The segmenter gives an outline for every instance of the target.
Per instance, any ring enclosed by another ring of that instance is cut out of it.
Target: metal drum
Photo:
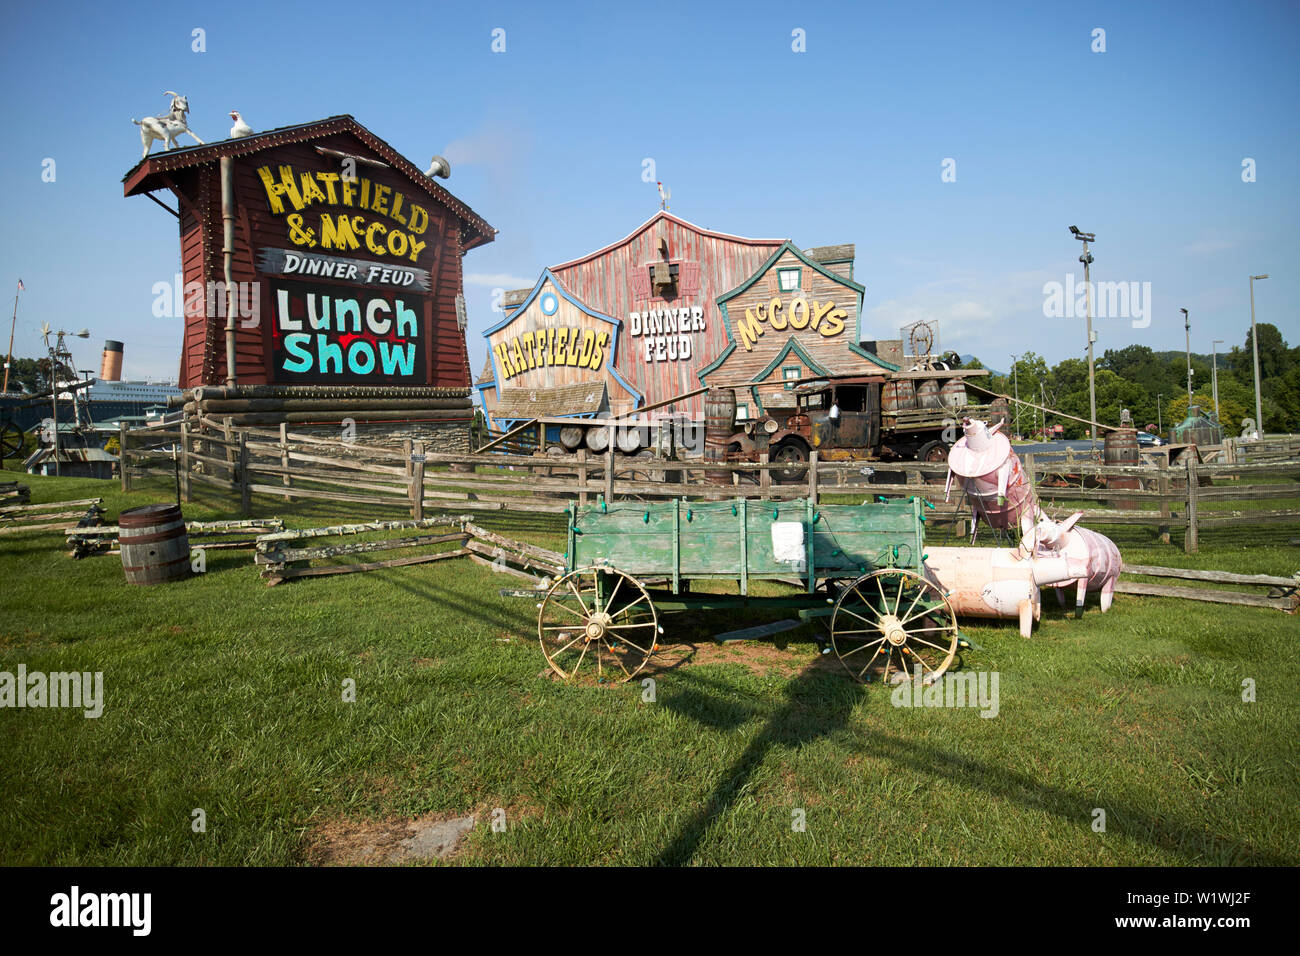
[[[566,450],[575,451],[582,445],[584,436],[584,430],[579,426],[562,426],[559,431],[559,439],[561,444]]]
[[[942,407],[939,382],[935,379],[924,379],[919,381],[916,387],[917,404],[919,408],[937,409]]]
[[[912,381],[903,379],[887,382],[882,388],[882,411],[887,413],[917,408],[917,402],[915,386]]]
[[[1103,448],[1103,460],[1105,465],[1128,466],[1136,466],[1140,464],[1139,446],[1136,437],[1136,428],[1121,428],[1105,434]],[[1105,486],[1109,489],[1133,490],[1142,488],[1141,479],[1137,477],[1107,475]],[[1132,510],[1138,508],[1137,500],[1130,498],[1109,499],[1110,506],[1117,509]]]
[[[586,431],[585,440],[587,448],[596,453],[603,453],[609,448],[610,431],[608,425],[591,427]]]
[[[180,506],[172,504],[156,504],[129,509],[120,514],[118,522],[121,559],[127,583],[139,585],[157,584],[183,579],[190,575],[190,551],[186,529]]]
[[[947,408],[958,409],[968,405],[968,399],[964,379],[960,378],[954,378],[945,383],[942,387],[940,393],[940,399],[943,406]]]

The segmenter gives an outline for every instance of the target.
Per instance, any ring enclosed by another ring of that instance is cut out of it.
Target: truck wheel
[[[917,453],[917,461],[930,464],[947,464],[949,449],[948,445],[941,441],[931,441],[921,446]],[[937,474],[923,474],[924,482],[930,484],[943,484],[946,480],[946,475]]]
[[[802,481],[806,477],[809,454],[807,447],[800,442],[794,441],[788,441],[777,446],[769,461],[783,466],[773,470],[772,474],[776,481],[783,483],[794,483]]]

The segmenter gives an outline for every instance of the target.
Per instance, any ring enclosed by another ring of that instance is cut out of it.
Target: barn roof
[[[450,209],[461,219],[465,250],[493,241],[497,231],[467,205],[424,173],[413,163],[363,126],[350,115],[343,114],[324,119],[265,131],[249,136],[153,153],[139,161],[123,178],[125,196],[130,196],[173,187],[169,172],[215,162],[225,156],[244,156],[285,144],[303,142],[341,133],[351,134],[441,204]]]
[[[664,210],[660,210],[625,237],[588,254],[551,267],[552,271],[566,269],[597,258],[629,242],[661,220],[670,221],[701,235],[746,245],[763,246],[777,246],[783,243],[784,239],[754,239],[708,230],[672,214]]]

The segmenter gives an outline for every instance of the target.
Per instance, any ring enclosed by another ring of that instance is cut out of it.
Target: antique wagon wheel
[[[21,457],[24,445],[24,433],[15,425],[10,422],[5,422],[0,428],[0,459],[14,458]]]
[[[878,674],[884,682],[912,679],[918,666],[924,683],[938,679],[955,659],[959,638],[956,617],[943,590],[914,571],[900,568],[885,568],[859,578],[841,592],[835,606],[831,621],[832,647],[855,681],[866,681]]]
[[[539,606],[538,631],[543,654],[553,670],[566,680],[575,677],[584,665],[598,678],[626,681],[642,669],[656,648],[660,630],[655,609],[647,591],[632,577],[614,569],[589,568],[573,571],[556,580]]]

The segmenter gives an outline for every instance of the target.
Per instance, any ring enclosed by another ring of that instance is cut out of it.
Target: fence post
[[[183,420],[180,424],[180,445],[179,466],[181,474],[181,493],[183,502],[189,502],[191,498],[190,466],[189,462],[190,444],[189,427],[188,422]]]
[[[764,466],[760,472],[759,480],[761,496],[766,501],[770,496],[770,490],[771,472]],[[768,451],[763,451],[759,457],[760,465],[767,466],[770,460]]]
[[[410,453],[407,457],[412,470],[410,488],[413,516],[414,520],[422,520],[424,516],[424,479],[425,465],[423,459],[425,451],[424,441],[416,441],[413,446],[416,459],[412,463]]]
[[[587,478],[587,449],[584,447],[578,449],[576,455],[578,471],[579,504],[583,507],[588,506]]]
[[[241,517],[248,517],[251,513],[251,489],[249,471],[249,454],[247,446],[247,433],[242,428],[239,432],[238,452],[239,464],[240,494],[241,498],[240,511]]]
[[[1160,506],[1161,519],[1171,519],[1171,507],[1169,497],[1171,485],[1169,475],[1169,461],[1167,455],[1160,455],[1158,459],[1157,491],[1161,495]],[[1158,525],[1159,540],[1166,545],[1171,542],[1170,531],[1170,525],[1167,520]]]
[[[119,422],[119,467],[122,493],[130,491],[130,481],[127,454],[128,430],[125,422]]]
[[[414,449],[412,439],[408,438],[403,441],[404,466],[406,478],[410,479],[413,474],[413,467],[412,456]]]
[[[236,471],[235,467],[238,456],[237,451],[233,446],[232,433],[232,419],[224,416],[222,430],[224,441],[224,455],[227,465],[227,478],[233,491],[236,481]]]
[[[1033,453],[1026,453],[1023,459],[1023,469],[1027,483],[1036,499],[1037,494],[1036,490],[1037,482],[1036,470]]]
[[[1186,455],[1187,487],[1187,530],[1185,536],[1184,549],[1186,553],[1198,553],[1198,531],[1197,522],[1199,483],[1197,471],[1197,455],[1195,449],[1189,449]]]
[[[808,481],[809,499],[812,504],[817,504],[818,500],[818,468],[819,452],[814,449],[809,455]]]
[[[605,457],[605,502],[612,502],[614,491],[614,463],[613,428],[611,425],[610,432],[610,439],[611,443],[606,452]]]
[[[279,426],[281,458],[281,466],[284,471],[282,478],[282,484],[286,487],[292,487],[291,478],[289,473],[290,467],[290,456],[287,435],[287,423],[281,422]],[[292,495],[284,494],[284,501],[292,501]]]

